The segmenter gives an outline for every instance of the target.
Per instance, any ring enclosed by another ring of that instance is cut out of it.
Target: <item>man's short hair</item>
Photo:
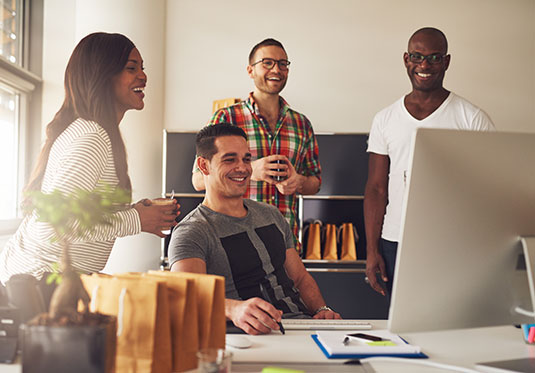
[[[206,126],[199,131],[196,136],[196,156],[211,160],[214,154],[216,154],[218,150],[215,145],[215,141],[218,137],[231,136],[240,136],[247,140],[247,135],[241,128],[229,123],[218,123],[218,124]]]
[[[421,33],[429,35],[434,35],[439,37],[444,40],[443,41],[445,48],[445,53],[447,53],[448,48],[448,44],[447,39],[444,33],[440,30],[436,28],[432,27],[425,27],[419,29],[413,33],[411,37],[409,39],[409,45],[411,41],[416,35]]]
[[[251,64],[254,62],[253,59],[256,52],[259,48],[269,46],[276,46],[280,48],[286,52],[281,42],[278,41],[272,38],[267,38],[254,46],[251,51],[249,55],[249,64]]]

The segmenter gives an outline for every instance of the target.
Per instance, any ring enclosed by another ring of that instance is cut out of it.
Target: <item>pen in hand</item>
[[[267,302],[272,303],[270,297],[262,283],[260,283],[260,289],[263,297]],[[284,335],[285,334],[285,330],[281,322],[275,322],[278,324],[280,332]]]

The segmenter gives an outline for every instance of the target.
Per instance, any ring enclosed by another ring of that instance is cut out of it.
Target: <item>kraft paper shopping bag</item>
[[[335,224],[326,224],[324,230],[324,237],[325,235],[324,243],[323,260],[338,260],[337,243],[337,229]]]
[[[86,289],[91,296],[90,311],[117,316],[117,343],[116,372],[170,372],[172,367],[170,322],[167,286],[164,281],[160,281],[131,274],[119,276],[109,276],[94,274],[90,276],[83,275],[82,280]]]
[[[358,237],[356,229],[352,223],[343,223],[340,228],[341,236],[341,251],[340,260],[357,260],[356,247],[356,242],[358,239]]]
[[[197,358],[196,354],[199,349],[199,331],[197,293],[195,287],[195,281],[190,278],[184,278],[170,275],[169,271],[150,271],[146,276],[157,278],[165,281],[168,288],[171,323],[171,333],[173,357],[173,372],[180,372],[197,368]]]
[[[317,260],[321,259],[321,222],[317,221],[311,223],[304,229],[308,231],[305,259],[312,260]]]
[[[226,323],[225,310],[225,288],[224,277],[213,275],[184,272],[169,272],[169,276],[174,276],[193,279],[195,283],[195,288],[197,293],[199,324],[199,348],[205,348],[209,347],[218,348],[225,348]]]

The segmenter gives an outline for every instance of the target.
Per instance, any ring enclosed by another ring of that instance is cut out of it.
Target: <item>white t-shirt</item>
[[[388,203],[383,223],[382,238],[391,241],[399,242],[402,203],[407,177],[411,137],[416,128],[447,128],[465,130],[487,131],[496,129],[489,117],[484,111],[451,92],[446,100],[431,114],[422,120],[418,120],[409,113],[404,104],[404,96],[393,104],[377,113],[373,121],[369,137],[368,152],[389,156],[390,162],[388,193]]]

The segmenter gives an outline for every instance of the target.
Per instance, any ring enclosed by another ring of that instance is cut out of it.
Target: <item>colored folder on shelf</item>
[[[429,357],[421,352],[420,348],[409,344],[400,337],[385,330],[375,330],[372,332],[366,332],[366,334],[372,334],[379,337],[388,342],[383,345],[376,342],[352,342],[345,345],[343,342],[348,331],[319,331],[315,334],[311,336],[326,357],[330,359],[356,359],[379,356],[384,357],[424,358]]]

